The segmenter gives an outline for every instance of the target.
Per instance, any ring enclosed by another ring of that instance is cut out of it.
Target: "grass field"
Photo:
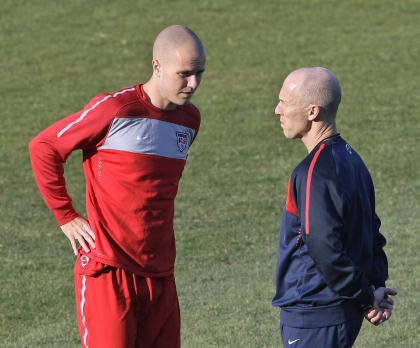
[[[339,113],[338,127],[342,135],[363,157],[371,172],[377,191],[377,211],[383,222],[382,232],[388,240],[387,252],[390,264],[388,285],[399,291],[392,320],[379,327],[364,324],[355,347],[420,347],[419,312],[420,265],[418,232],[420,205],[419,125],[420,81],[418,74],[420,6],[418,0],[355,0],[343,1],[321,0],[272,1],[232,0],[195,1],[100,1],[2,0],[0,4],[0,106],[0,268],[0,347],[79,347],[73,291],[73,256],[71,247],[43,202],[32,176],[27,148],[30,139],[54,121],[80,109],[95,95],[145,81],[151,73],[151,45],[156,34],[165,26],[176,23],[188,25],[203,39],[208,55],[207,69],[202,84],[193,101],[202,111],[202,127],[190,154],[177,197],[175,225],[178,251],[176,273],[182,316],[182,347],[280,347],[278,310],[270,305],[274,290],[274,277],[279,227],[289,174],[306,154],[300,141],[286,141],[273,111],[282,81],[289,71],[299,67],[321,65],[335,72],[342,84],[343,100]],[[74,153],[66,165],[68,186],[78,212],[84,213],[84,181],[81,168],[81,153]]]

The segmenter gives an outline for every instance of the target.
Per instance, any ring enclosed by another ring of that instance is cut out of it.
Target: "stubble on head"
[[[322,67],[306,67],[295,70],[286,78],[296,83],[298,87],[295,91],[300,104],[304,107],[308,106],[312,104],[318,106],[322,109],[321,117],[327,122],[334,122],[341,99],[341,88],[338,80],[334,73],[327,69]]]
[[[172,58],[179,58],[180,55],[186,55],[198,60],[201,57],[205,57],[206,55],[204,47],[201,41],[195,33],[187,27],[180,25],[172,25],[161,31],[156,38],[153,47],[153,59],[158,61],[162,64],[170,63]]]

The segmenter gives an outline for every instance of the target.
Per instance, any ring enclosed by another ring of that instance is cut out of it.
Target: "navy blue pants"
[[[287,326],[281,323],[281,331],[284,348],[316,348],[320,347],[325,348],[351,348],[360,330],[363,320],[363,318],[355,320],[349,321],[337,325],[317,328],[299,328]]]

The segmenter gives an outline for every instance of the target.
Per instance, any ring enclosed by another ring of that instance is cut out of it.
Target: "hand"
[[[373,303],[374,308],[372,308],[365,313],[365,318],[374,325],[378,325],[389,319],[392,313],[393,307],[394,302],[392,298],[388,297],[388,295],[394,296],[398,293],[396,291],[390,288],[380,287],[374,291],[374,305]]]
[[[88,246],[89,244],[94,250],[95,246],[94,239],[95,241],[95,235],[91,229],[88,220],[80,216],[79,216],[64,225],[60,226],[62,230],[67,237],[69,239],[75,255],[77,255],[76,239],[85,252],[89,252],[90,250]]]
[[[383,312],[375,308],[371,308],[367,311],[366,311],[364,315],[367,320],[372,324],[374,325],[378,325],[384,321],[385,319],[383,315]]]
[[[375,300],[374,301],[374,307],[376,308],[380,308],[383,312],[386,321],[390,318],[393,308],[394,302],[392,298],[388,296],[390,295],[393,296],[398,295],[396,291],[390,288],[380,287],[374,291]]]

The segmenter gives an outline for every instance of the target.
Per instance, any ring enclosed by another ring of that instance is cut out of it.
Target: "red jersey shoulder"
[[[201,120],[201,114],[199,110],[193,103],[189,103],[189,104],[186,105],[189,106],[190,110],[191,114],[192,112],[193,117],[197,119],[199,123]]]
[[[115,99],[117,101],[123,105],[136,101],[137,101],[138,97],[136,89],[136,84],[132,86],[126,87],[115,92],[111,93],[111,94]]]
[[[200,112],[197,106],[191,102],[189,101],[185,106],[188,108],[190,108],[190,111],[199,115],[197,116],[200,117]]]
[[[198,130],[200,126],[201,120],[201,115],[199,110],[193,103],[189,102],[189,103],[185,105],[180,108],[185,115],[192,127]]]
[[[112,114],[116,114],[122,108],[127,104],[134,102],[137,98],[135,90],[135,86],[127,87],[118,91],[110,93],[103,93],[98,95],[90,100],[88,104],[83,108],[84,113],[87,113],[106,110],[111,111]]]
[[[105,96],[109,101],[111,103],[116,107],[120,109],[121,108],[125,107],[127,105],[134,103],[138,101],[138,98],[135,86],[131,86],[118,90],[118,91],[106,94]]]

